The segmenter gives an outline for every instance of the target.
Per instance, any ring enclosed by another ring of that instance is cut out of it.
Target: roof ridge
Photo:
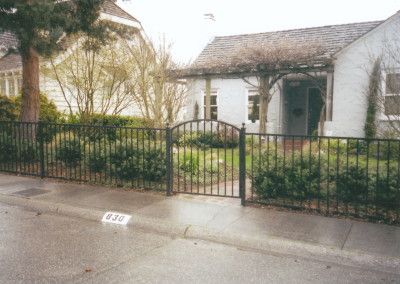
[[[104,6],[105,2],[110,3],[108,4],[112,5],[118,9],[126,15],[124,16],[118,16],[120,17],[131,20],[135,21],[139,23],[141,22],[138,20],[132,15],[120,6],[115,2],[112,0],[106,0],[103,5],[102,10],[103,8],[103,12],[107,13],[108,12],[104,11]]]
[[[343,26],[347,26],[363,24],[371,24],[375,23],[377,24],[385,22],[385,20],[376,20],[374,21],[356,22],[341,24],[326,25],[320,26],[316,26],[301,28],[286,29],[280,30],[276,30],[265,32],[249,33],[239,34],[220,36],[215,36],[214,39],[221,38],[225,38],[243,36],[250,36],[266,34],[284,32],[296,31],[303,30],[310,30],[320,28],[338,27]]]

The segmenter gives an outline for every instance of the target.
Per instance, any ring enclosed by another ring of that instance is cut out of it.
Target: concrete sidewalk
[[[400,274],[400,227],[376,224],[297,213],[278,211],[270,209],[240,206],[240,199],[235,199],[182,195],[167,198],[163,193],[135,191],[77,184],[0,174],[0,202],[16,206],[22,206],[45,213],[55,213],[90,219],[99,223],[105,211],[115,211],[132,215],[132,219],[128,225],[133,228],[150,230],[186,238],[204,239],[250,249],[255,249],[278,253],[293,254],[303,257],[318,259],[322,261],[354,265]]]

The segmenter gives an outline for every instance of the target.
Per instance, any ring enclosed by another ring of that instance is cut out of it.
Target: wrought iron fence
[[[240,167],[239,150],[242,146],[241,143],[242,130],[235,126],[225,122],[203,119],[183,122],[168,130],[170,139],[168,143],[172,150],[170,154],[171,167],[171,183],[170,187],[176,192],[192,194],[231,197],[240,197]]]
[[[247,171],[248,183],[250,187],[247,195],[247,199],[254,202],[317,211],[327,215],[339,214],[383,220],[390,223],[400,223],[400,141],[377,139],[372,140],[343,137],[322,137],[275,135],[264,135],[256,133],[246,133]]]
[[[67,124],[0,122],[0,171],[20,174],[130,187],[164,190],[169,194],[175,192],[240,197],[243,203],[252,202],[315,211],[328,215],[340,214],[382,220],[388,223],[400,223],[400,140],[366,139],[359,138],[295,136],[246,133],[244,128],[238,128],[222,122],[205,120],[185,122],[172,128],[138,128]]]
[[[65,124],[7,122],[0,122],[0,171],[11,172],[20,174],[105,184],[143,188],[165,189],[166,164],[165,159],[165,129],[149,128],[138,128]]]

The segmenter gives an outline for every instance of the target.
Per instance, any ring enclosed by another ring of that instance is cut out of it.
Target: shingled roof
[[[12,33],[8,32],[2,32],[4,33],[0,33],[0,51],[7,51],[11,48],[16,48],[18,44],[18,40],[16,38]]]
[[[106,0],[103,5],[102,7],[102,11],[107,14],[114,16],[115,16],[133,21],[139,22],[138,20],[124,10],[115,3],[114,2],[113,0]]]
[[[11,53],[12,54],[8,54],[1,58],[0,59],[0,72],[14,70],[22,68],[22,62],[21,57],[19,54]]]
[[[305,46],[312,48],[314,45],[318,45],[318,49],[322,52],[323,57],[330,58],[337,52],[376,27],[384,21],[369,22],[324,26],[318,27],[288,30],[262,33],[215,37],[213,41],[207,45],[192,65],[189,72],[198,75],[203,74],[219,68],[230,66],[235,57],[240,56],[240,51],[246,48],[251,47],[265,45],[273,46],[279,48],[279,46],[284,46],[293,50],[299,49]]]

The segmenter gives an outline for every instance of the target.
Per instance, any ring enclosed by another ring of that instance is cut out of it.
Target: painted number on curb
[[[111,223],[121,225],[127,225],[128,221],[130,220],[131,216],[129,215],[113,212],[106,212],[103,217],[102,220],[102,222]]]

